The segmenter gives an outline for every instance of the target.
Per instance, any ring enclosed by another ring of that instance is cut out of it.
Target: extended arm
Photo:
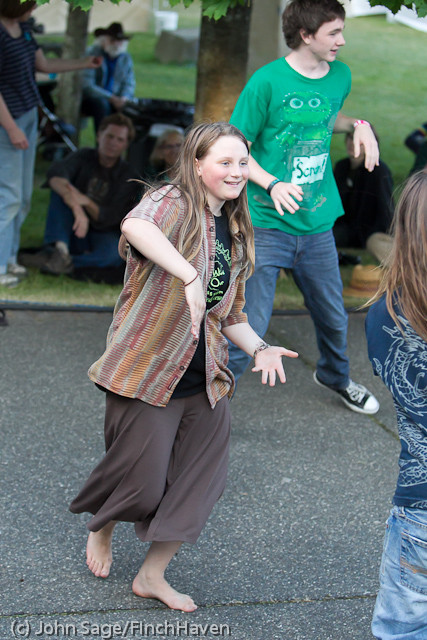
[[[269,346],[258,351],[255,358],[255,365],[252,369],[253,372],[262,371],[262,383],[274,386],[276,381],[276,373],[282,383],[286,383],[286,378],[281,358],[285,356],[293,358],[299,357],[297,353],[278,346]],[[256,333],[248,323],[239,323],[223,327],[222,333],[237,346],[251,356],[259,346],[264,346],[264,342]]]
[[[87,69],[94,69],[100,66],[101,62],[100,58],[93,56],[89,56],[84,58],[76,59],[46,58],[40,47],[35,54],[35,67],[37,71],[48,73],[59,73],[67,71],[73,71]]]
[[[172,275],[181,280],[184,284],[189,283],[185,288],[185,293],[191,316],[192,324],[192,332],[194,336],[198,337],[201,323],[204,316],[206,305],[206,298],[200,278],[195,268],[181,255],[158,227],[154,223],[136,218],[127,218],[122,225],[122,231],[128,242],[146,258],[155,263]]]
[[[369,171],[373,171],[374,167],[379,165],[379,151],[378,144],[369,124],[360,124],[354,128],[354,124],[357,120],[347,116],[339,112],[334,125],[334,133],[348,133],[353,134],[354,150],[354,155],[357,159],[359,155],[361,146],[363,146],[365,151],[365,168]]]

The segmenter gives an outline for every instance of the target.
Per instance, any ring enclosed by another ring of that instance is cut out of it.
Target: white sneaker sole
[[[366,415],[373,415],[377,413],[380,407],[379,403],[373,395],[372,397],[376,403],[374,407],[370,409],[362,409],[356,406],[349,402],[335,390],[330,388],[319,380],[316,375],[316,370],[313,373],[313,379],[315,383],[319,386],[328,390],[336,394],[339,398],[346,406],[346,407],[355,412]]]

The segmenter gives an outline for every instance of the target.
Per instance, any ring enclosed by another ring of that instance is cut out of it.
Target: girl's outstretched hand
[[[258,352],[255,358],[255,365],[252,369],[252,372],[262,371],[262,384],[267,384],[267,381],[270,386],[274,386],[276,381],[276,374],[278,375],[279,379],[282,383],[286,383],[286,377],[282,362],[282,356],[294,358],[298,358],[298,353],[278,346],[271,346]]]
[[[203,320],[206,308],[206,296],[204,292],[200,277],[196,277],[194,281],[185,286],[185,294],[188,306],[189,306],[191,317],[191,332],[195,338],[199,337],[201,323]]]

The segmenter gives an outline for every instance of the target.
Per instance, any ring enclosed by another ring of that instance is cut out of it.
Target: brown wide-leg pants
[[[105,426],[106,455],[91,474],[84,486],[70,506],[72,513],[90,512],[94,515],[87,524],[90,531],[98,531],[112,520],[134,522],[137,535],[142,541],[178,541],[195,543],[215,503],[224,491],[227,473],[230,430],[229,400],[224,396],[212,410],[205,392],[185,398],[171,400],[166,407],[155,407],[136,399],[128,398],[107,392]]]

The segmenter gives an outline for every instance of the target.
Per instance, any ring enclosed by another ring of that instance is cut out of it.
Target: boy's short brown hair
[[[0,0],[0,15],[6,18],[13,19],[19,18],[32,9],[36,6],[36,0],[29,0],[21,3],[20,0]]]
[[[331,22],[338,18],[345,21],[345,10],[342,4],[337,0],[290,0],[282,15],[282,28],[286,43],[289,48],[294,50],[298,48],[302,42],[301,31],[304,31],[308,35],[314,35],[322,25],[327,22]]]

